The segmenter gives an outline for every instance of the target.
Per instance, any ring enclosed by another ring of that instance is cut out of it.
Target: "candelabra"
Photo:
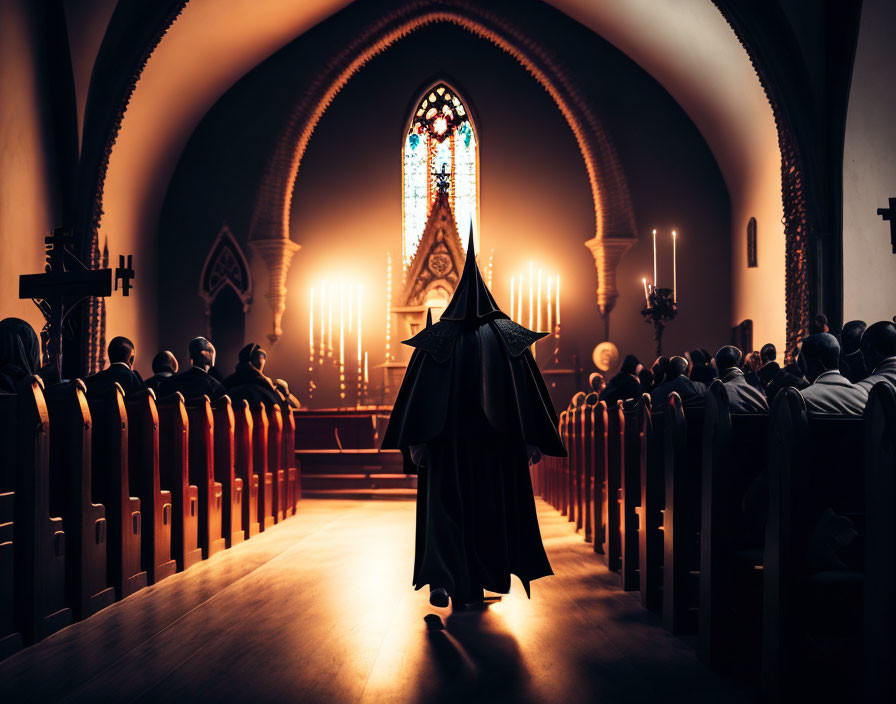
[[[640,312],[646,322],[653,325],[656,344],[657,356],[662,356],[662,335],[667,324],[677,316],[677,303],[672,289],[664,288],[651,288],[647,298],[647,306]]]

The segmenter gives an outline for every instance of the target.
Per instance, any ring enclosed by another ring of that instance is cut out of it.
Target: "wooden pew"
[[[639,466],[640,474],[640,504],[638,508],[639,528],[639,583],[642,605],[649,610],[659,610],[662,606],[663,542],[663,511],[665,503],[665,485],[662,423],[664,418],[662,414],[653,415],[650,396],[644,393],[636,422],[643,441]]]
[[[579,418],[582,409],[574,405],[568,415],[568,422],[569,442],[567,446],[568,454],[568,460],[567,489],[569,497],[567,520],[578,525],[578,516],[581,506],[581,495],[579,479],[579,468],[578,463],[580,439],[579,431],[580,427]]]
[[[581,421],[580,433],[581,437],[580,454],[583,479],[583,506],[584,514],[583,518],[584,538],[586,542],[594,542],[594,440],[593,425],[595,413],[594,409],[597,402],[597,394],[593,392],[587,395],[580,415]]]
[[[242,480],[243,493],[242,506],[242,527],[245,539],[249,539],[260,532],[259,517],[259,478],[254,469],[254,424],[247,400],[243,399],[234,405],[235,431],[235,475]]]
[[[282,402],[281,407],[283,423],[281,465],[286,473],[286,493],[285,516],[295,515],[301,494],[301,480],[300,467],[296,458],[295,447],[295,439],[296,433],[294,409],[286,402]]]
[[[85,394],[86,388],[82,380],[77,379],[53,385],[45,393],[51,426],[50,460],[51,474],[50,492],[51,512],[63,516],[66,528],[66,587],[67,603],[72,607],[74,619],[85,619],[114,602],[116,593],[107,580],[107,536],[108,528],[104,505],[94,502],[92,471],[92,420]]]
[[[49,415],[40,378],[32,376],[19,383],[16,404],[16,437],[14,539],[15,561],[15,606],[16,626],[26,644],[31,644],[70,624],[72,620],[72,612],[65,600],[66,576],[66,534],[62,518],[50,514],[50,434]]]
[[[259,402],[253,407],[250,403],[250,411],[252,415],[253,431],[252,435],[253,457],[253,470],[258,482],[257,520],[262,531],[274,525],[275,521],[275,513],[273,505],[273,476],[268,465],[269,449],[269,442],[268,438],[269,422],[268,414],[263,404]]]
[[[624,463],[624,448],[623,444],[624,422],[620,401],[614,407],[607,410],[607,459],[606,482],[606,554],[608,570],[619,572],[622,565],[622,527],[621,522],[622,492],[622,470]]]
[[[19,443],[18,396],[4,393],[0,395],[0,660],[23,647],[23,641],[16,622],[15,583],[15,492],[17,461],[17,451]]]
[[[591,432],[591,459],[593,478],[593,507],[594,523],[593,536],[593,549],[596,554],[606,555],[607,544],[608,509],[607,492],[608,450],[608,412],[605,401],[600,401],[592,407]]]
[[[672,392],[666,405],[664,434],[665,480],[665,502],[663,518],[664,548],[663,571],[663,624],[669,630],[675,634],[696,631],[699,593],[700,480],[702,456],[703,406],[683,407],[679,394]]]
[[[730,414],[727,394],[721,381],[716,380],[705,397],[701,500],[699,632],[698,649],[701,659],[715,669],[730,671],[735,668],[748,670],[758,651],[761,619],[762,569],[762,549],[764,536],[759,528],[763,523],[762,518],[745,514],[744,499],[766,467],[768,454],[769,415],[765,414]]]
[[[92,399],[88,401],[93,421],[92,452],[93,479],[97,498],[105,507],[108,526],[107,567],[108,583],[114,588],[118,599],[122,599],[147,585],[147,574],[141,565],[142,521],[140,498],[131,495],[128,459],[129,429],[123,391],[117,383],[104,399]]]
[[[271,511],[275,523],[282,522],[285,517],[286,471],[282,464],[282,437],[283,429],[282,412],[279,403],[268,408],[268,437],[267,454],[268,472],[271,476]]]
[[[569,510],[568,501],[569,494],[568,489],[568,461],[569,445],[571,441],[571,436],[569,428],[569,424],[570,408],[560,414],[561,430],[561,438],[567,450],[567,458],[562,458],[560,464],[557,490],[558,496],[558,509],[563,516],[567,515]]]
[[[142,536],[142,563],[150,583],[154,584],[175,573],[177,564],[172,558],[172,493],[161,486],[159,462],[159,420],[154,391],[146,389],[128,395],[125,399],[128,422],[128,457],[129,483],[140,499]]]
[[[850,668],[846,661],[860,652],[860,637],[849,647],[838,647],[835,658],[822,654],[820,644],[830,628],[854,625],[857,636],[861,630],[862,573],[851,569],[810,572],[809,547],[818,519],[828,507],[841,516],[858,517],[865,509],[865,448],[864,425],[862,417],[808,416],[801,393],[788,388],[776,397],[771,412],[769,450],[769,501],[764,554],[763,587],[762,688],[767,696],[789,696],[812,684],[813,672],[836,665],[840,680],[859,665]],[[848,633],[837,634],[841,644],[848,642]],[[825,647],[834,645],[833,641],[826,641]]]
[[[183,396],[177,392],[159,400],[159,457],[160,479],[163,486],[171,492],[172,502],[172,553],[179,571],[183,571],[202,560],[202,551],[199,545],[199,489],[189,482],[189,424]]]
[[[640,590],[639,531],[641,496],[640,479],[642,471],[642,462],[646,460],[646,437],[643,432],[644,401],[642,397],[619,402],[619,409],[623,415],[622,434],[623,449],[622,456],[620,491],[621,576],[623,590]]]
[[[215,427],[211,404],[207,395],[200,399],[192,400],[185,405],[188,422],[188,455],[189,483],[196,486],[198,490],[198,543],[205,560],[226,548],[226,540],[222,532],[223,520],[223,484],[215,480]]]
[[[230,398],[225,395],[215,402],[212,409],[214,424],[214,478],[222,487],[222,532],[228,548],[240,543],[246,538],[242,525],[243,479],[236,475],[236,450],[235,431],[236,425],[235,416]]]
[[[881,381],[872,388],[865,411],[866,477],[866,512],[864,622],[865,683],[867,700],[896,701],[896,595],[896,389]]]

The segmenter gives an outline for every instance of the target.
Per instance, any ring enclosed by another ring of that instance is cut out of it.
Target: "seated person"
[[[652,371],[645,368],[642,368],[638,375],[640,381],[642,394],[647,393],[649,394],[655,385],[655,379]]]
[[[861,340],[862,356],[865,361],[865,366],[873,372],[858,384],[870,394],[870,389],[877,383],[881,381],[887,381],[896,387],[896,324],[888,321],[883,321],[871,325],[864,333]]]
[[[869,375],[861,351],[861,338],[867,326],[864,321],[855,320],[846,323],[843,327],[841,335],[842,352],[841,357],[841,373],[848,378],[851,383],[857,383]]]
[[[817,314],[809,324],[809,332],[810,336],[824,332],[829,332],[829,326],[827,317],[823,314]]]
[[[104,398],[114,387],[116,383],[120,385],[125,395],[146,388],[146,384],[137,371],[133,369],[135,358],[135,347],[132,341],[125,337],[120,336],[112,339],[109,344],[107,349],[110,365],[106,369],[86,378],[84,382],[87,390],[87,396],[93,398]]]
[[[758,375],[758,371],[762,365],[761,361],[760,352],[754,351],[747,356],[742,365],[742,370],[748,383],[765,392]]]
[[[158,387],[163,380],[172,376],[178,372],[178,363],[172,352],[165,350],[158,353],[154,358],[152,362],[152,369],[155,375],[146,380],[146,385],[158,395]]]
[[[290,407],[297,409],[301,407],[301,403],[290,391],[287,382],[282,379],[277,379],[274,381],[275,389],[283,401],[288,403]]]
[[[763,390],[767,392],[768,386],[776,376],[780,373],[781,369],[780,365],[776,362],[777,352],[774,344],[768,343],[763,345],[759,353],[759,360],[761,365],[756,373]]]
[[[731,413],[768,413],[768,404],[764,393],[747,382],[743,371],[739,367],[742,357],[741,350],[733,346],[725,346],[718,351],[715,357],[716,368],[718,369],[720,379],[724,385],[729,401],[729,409]]]
[[[0,322],[0,392],[16,393],[16,384],[22,379],[37,373],[40,367],[40,346],[37,335],[33,329],[26,321],[16,318],[6,318]]]
[[[615,407],[618,400],[625,400],[639,396],[641,392],[641,383],[638,375],[643,367],[637,358],[633,355],[627,355],[618,374],[612,378],[600,395],[600,400],[605,401],[609,407]]]
[[[592,391],[598,394],[605,388],[604,375],[598,372],[594,372],[589,377],[589,386]]]
[[[655,361],[650,369],[652,376],[652,387],[643,390],[647,393],[650,393],[651,389],[656,387],[663,383],[666,379],[666,374],[670,359],[665,356],[660,356]]]
[[[836,338],[829,333],[818,333],[807,338],[802,343],[801,356],[806,369],[806,377],[811,384],[801,392],[809,414],[862,415],[868,398],[868,391],[858,385],[854,385],[840,373],[840,345]]]
[[[702,402],[706,389],[702,383],[693,381],[686,375],[690,365],[685,357],[676,356],[671,359],[666,370],[665,381],[654,389],[651,393],[651,403],[654,408],[664,404],[673,392],[679,393],[683,404],[691,405]]]
[[[808,383],[805,378],[802,368],[796,363],[786,364],[771,381],[766,388],[766,395],[770,404],[781,390],[787,388],[794,388],[801,390],[807,387]]]
[[[713,382],[716,377],[715,371],[712,367],[711,363],[712,359],[708,352],[702,349],[694,349],[689,353],[691,364],[691,368],[689,373],[689,377],[692,381],[701,383],[707,387]]]
[[[213,366],[216,353],[213,344],[203,337],[197,337],[189,343],[190,369],[162,380],[159,385],[158,394],[160,398],[177,392],[181,393],[186,401],[201,399],[204,394],[213,402],[227,394],[227,390],[219,382],[209,375],[208,371]]]
[[[280,397],[277,393],[271,380],[262,373],[266,362],[266,352],[256,344],[249,344],[242,349],[239,354],[239,359],[234,373],[224,379],[223,383],[231,397],[234,401],[242,399],[263,402],[267,408],[280,402]]]

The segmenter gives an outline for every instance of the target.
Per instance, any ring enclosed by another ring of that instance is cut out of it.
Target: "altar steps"
[[[414,498],[416,494],[417,477],[404,474],[401,452],[395,451],[383,451],[375,449],[296,449],[296,458],[302,469],[302,496],[308,498],[395,499]]]

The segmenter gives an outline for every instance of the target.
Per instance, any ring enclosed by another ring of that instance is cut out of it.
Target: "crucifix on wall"
[[[19,298],[33,299],[47,321],[41,335],[46,339],[44,363],[54,362],[61,377],[62,371],[62,349],[63,329],[67,316],[85,299],[92,296],[107,297],[112,294],[113,271],[108,268],[93,270],[87,268],[69,249],[74,242],[73,232],[64,228],[55,228],[45,240],[47,252],[45,273],[20,275]],[[123,295],[128,296],[134,276],[131,255],[127,256],[127,267],[124,257],[120,257],[120,264],[115,273],[116,290],[120,282]]]
[[[889,221],[890,225],[891,243],[893,253],[896,253],[896,198],[889,198],[889,208],[881,208],[877,209],[877,214],[882,217],[884,221]]]

